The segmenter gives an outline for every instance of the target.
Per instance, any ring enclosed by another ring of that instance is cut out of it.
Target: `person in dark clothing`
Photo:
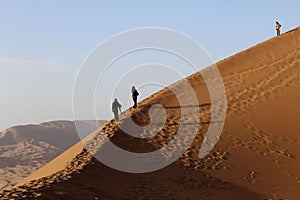
[[[134,85],[132,88],[132,92],[131,90],[132,94],[132,96],[134,103],[133,108],[136,108],[137,106],[137,99],[139,94]]]
[[[276,27],[277,35],[278,37],[281,33],[280,32],[281,25],[277,20],[276,22]]]
[[[118,116],[119,114],[119,110],[121,113],[121,109],[122,105],[118,102],[117,98],[115,98],[113,103],[112,104],[112,111],[114,114],[115,121],[119,122],[117,121],[119,121],[119,116]]]

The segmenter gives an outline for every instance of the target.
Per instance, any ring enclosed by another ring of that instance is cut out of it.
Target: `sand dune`
[[[12,127],[0,132],[0,174],[1,178],[0,185],[0,190],[5,189],[9,189],[23,179],[37,170],[80,140],[75,128],[74,122],[70,121],[50,121],[52,122],[47,122],[36,125],[28,125]],[[97,129],[98,123],[97,121],[77,121],[85,127],[87,133]],[[104,123],[104,121],[99,121],[100,125]]]
[[[189,125],[193,123],[195,116],[188,116],[184,122],[180,121],[180,110],[175,96],[167,88],[151,96],[139,104],[139,109],[129,111],[136,123],[141,124],[149,123],[148,109],[151,105],[159,103],[166,108],[168,118],[162,130],[156,135],[150,138],[138,139],[124,134],[112,120],[90,135],[85,142],[89,145],[84,149],[82,143],[78,143],[21,183],[14,189],[0,193],[1,200],[14,198],[23,199],[173,199],[265,199],[271,200],[284,199],[298,199],[300,195],[300,167],[299,156],[300,138],[299,134],[300,128],[298,120],[300,109],[297,105],[300,100],[300,27],[280,36],[269,40],[217,63],[219,69],[224,80],[228,104],[225,126],[220,139],[210,154],[203,159],[199,159],[198,154],[204,137],[210,122],[211,108],[209,93],[199,72],[187,78],[196,92],[199,102],[200,111],[201,121],[198,127],[198,133],[189,149],[176,161],[167,167],[154,172],[138,174],[121,172],[105,166],[92,156],[86,149],[92,149],[95,157],[100,153],[105,141],[99,139],[99,132],[106,134],[112,142],[125,149],[134,152],[148,152],[162,147],[171,141],[181,122],[185,132],[189,135]],[[66,165],[62,168],[62,161],[68,161]],[[181,87],[181,82],[177,82],[177,87]],[[126,117],[121,123],[126,123]]]

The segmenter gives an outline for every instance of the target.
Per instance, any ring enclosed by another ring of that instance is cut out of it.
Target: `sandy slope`
[[[80,139],[76,131],[74,122],[70,121],[50,121],[52,122],[47,122],[36,125],[25,125],[12,127],[0,132],[0,190],[10,188],[19,182],[23,179],[37,170],[64,151],[79,141]],[[86,128],[87,133],[97,129],[98,121],[77,121]],[[98,123],[103,124],[104,122],[101,121]]]
[[[45,199],[274,199],[298,199],[300,195],[300,153],[299,148],[300,142],[298,117],[300,113],[298,105],[300,101],[300,28],[294,30],[265,42],[217,63],[223,77],[227,94],[228,106],[228,111],[224,128],[220,140],[210,154],[203,159],[198,158],[199,150],[208,127],[210,122],[210,98],[206,87],[199,73],[192,75],[188,79],[197,93],[200,105],[190,105],[190,107],[199,106],[201,115],[198,133],[191,146],[180,159],[163,169],[154,172],[142,174],[133,174],[117,171],[105,166],[98,161],[78,143],[71,149],[67,151],[27,179],[26,183],[33,179],[38,179],[9,191],[0,194],[1,199],[17,198],[24,199],[36,198]],[[166,107],[168,119],[162,130],[155,137],[144,139],[137,139],[123,133],[112,121],[106,124],[87,139],[88,146],[97,156],[105,142],[99,140],[98,132],[102,132],[109,136],[113,142],[124,149],[136,152],[148,152],[159,148],[167,144],[175,134],[180,123],[182,123],[185,132],[189,135],[189,128],[196,116],[187,116],[185,122],[179,122],[180,114],[178,104],[175,96],[169,90],[165,89],[148,98],[140,104],[140,109],[131,113],[138,124],[147,124],[149,119],[147,113],[149,106],[159,102]],[[64,167],[58,162],[71,160],[75,158]],[[41,179],[45,174],[50,176]],[[176,87],[181,86],[180,81]],[[60,166],[54,170],[55,165]],[[126,123],[127,119],[122,122]]]

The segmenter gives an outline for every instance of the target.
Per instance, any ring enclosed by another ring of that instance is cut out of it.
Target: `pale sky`
[[[299,26],[300,12],[300,1],[296,0],[281,1],[277,0],[257,0],[241,1],[235,0],[187,1],[171,0],[161,1],[157,0],[149,1],[101,1],[47,0],[43,1],[37,0],[0,0],[0,90],[1,94],[0,103],[0,130],[16,125],[41,122],[60,119],[73,120],[72,103],[72,94],[75,78],[81,64],[93,48],[106,39],[121,32],[135,28],[150,27],[158,27],[172,29],[185,34],[195,40],[204,47],[214,61],[218,61],[229,56],[275,36],[275,21],[278,20],[282,25],[282,33]],[[97,118],[102,119],[112,119],[111,113],[98,113]],[[129,96],[125,93],[117,97],[125,104],[130,101]],[[143,94],[142,98],[159,89],[153,87]],[[96,105],[102,107],[110,107],[110,105]],[[156,75],[147,73],[147,77]],[[136,83],[127,82],[131,85]],[[178,64],[184,66],[183,62]]]

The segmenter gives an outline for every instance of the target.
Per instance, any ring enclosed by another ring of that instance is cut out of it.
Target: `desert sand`
[[[9,189],[16,184],[33,173],[44,165],[75,144],[80,140],[73,121],[53,121],[49,122],[46,122],[39,124],[16,126],[9,128],[0,132],[0,190]],[[104,121],[96,121],[78,121],[85,129],[89,133],[97,129],[98,123],[103,125]]]
[[[211,200],[222,199],[267,199],[271,200],[288,199],[295,200],[300,198],[300,134],[300,127],[298,117],[300,113],[300,55],[300,27],[246,50],[217,63],[219,69],[222,75],[227,95],[227,114],[223,131],[220,139],[211,153],[201,160],[198,156],[199,150],[210,123],[216,123],[210,121],[211,109],[211,103],[207,88],[200,74],[196,73],[187,78],[196,92],[200,105],[190,105],[190,107],[196,106],[200,108],[201,121],[198,125],[198,132],[191,146],[180,158],[170,165],[157,171],[146,173],[128,173],[118,171],[106,166],[93,157],[101,152],[101,147],[105,145],[105,141],[100,141],[98,135],[103,132],[112,142],[126,150],[134,152],[148,152],[165,146],[176,133],[178,127],[181,123],[187,134],[195,116],[188,116],[184,122],[180,121],[180,109],[175,96],[166,88],[151,96],[140,103],[138,109],[128,111],[137,124],[149,124],[148,110],[151,105],[159,103],[165,107],[168,118],[160,132],[153,137],[142,139],[132,137],[121,131],[113,120],[107,123],[87,137],[84,142],[89,145],[84,148],[81,141],[32,175],[13,189],[4,191],[0,194],[1,199],[175,199],[207,199]],[[176,87],[182,86],[180,81],[175,83]],[[120,123],[126,123],[126,116]]]

